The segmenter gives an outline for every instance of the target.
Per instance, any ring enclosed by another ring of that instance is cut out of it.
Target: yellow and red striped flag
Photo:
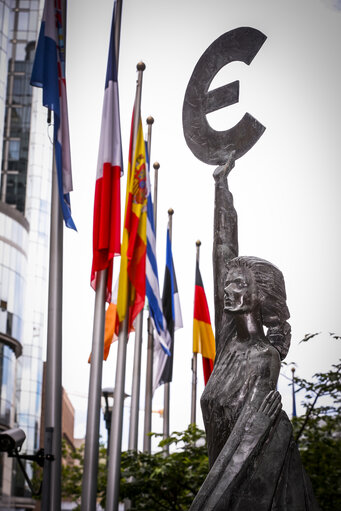
[[[118,323],[122,323],[129,309],[128,332],[133,329],[132,325],[135,318],[143,308],[145,300],[146,280],[146,256],[147,236],[146,231],[147,219],[146,155],[142,127],[141,118],[139,118],[138,129],[134,152],[132,146],[132,135],[130,141],[129,162],[124,225],[121,249],[121,261],[118,290],[117,307]],[[132,128],[134,125],[134,113],[133,115]]]
[[[204,377],[205,385],[206,385],[212,371],[215,357],[215,340],[212,328],[208,306],[198,262],[197,261],[196,266],[195,290],[194,305],[193,334],[193,353],[201,353],[202,355]]]

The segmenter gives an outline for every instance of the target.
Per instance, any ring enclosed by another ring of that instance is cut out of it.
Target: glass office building
[[[39,449],[39,437],[42,385],[43,354],[46,338],[48,283],[49,237],[51,186],[52,148],[48,135],[47,112],[42,106],[41,89],[33,88],[29,84],[36,43],[39,31],[43,0],[0,0],[0,150],[1,172],[0,199],[0,428],[21,427],[27,435],[21,451],[31,454]],[[34,504],[19,472],[11,469],[8,458],[1,454],[0,471],[0,509],[33,509]]]

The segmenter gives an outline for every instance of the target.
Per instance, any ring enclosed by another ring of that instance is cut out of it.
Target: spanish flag
[[[123,236],[121,250],[121,260],[118,289],[117,306],[118,322],[121,323],[129,312],[128,327],[128,332],[132,331],[132,325],[134,320],[143,308],[145,300],[146,282],[146,257],[147,235],[146,231],[147,223],[147,211],[146,160],[145,145],[142,128],[141,119],[139,115],[138,131],[133,151],[132,144],[132,135],[130,143],[128,175]],[[134,125],[134,115],[133,113],[132,130]]]
[[[208,306],[198,262],[197,261],[196,266],[195,290],[194,305],[193,336],[193,353],[202,353],[204,379],[206,385],[212,371],[215,357],[215,340],[211,324]]]

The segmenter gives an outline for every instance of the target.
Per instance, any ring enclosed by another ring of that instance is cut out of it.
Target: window
[[[14,161],[15,161],[19,160],[20,154],[20,140],[10,140],[9,143],[9,160]]]

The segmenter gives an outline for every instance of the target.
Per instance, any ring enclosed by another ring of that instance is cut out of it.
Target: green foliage
[[[121,460],[121,473],[120,500],[127,499],[132,501],[131,511],[137,510],[160,511],[164,510],[175,511],[187,510],[208,472],[208,458],[204,432],[194,425],[190,425],[185,432],[173,432],[171,436],[159,442],[159,451],[153,454],[131,451],[123,452]],[[74,450],[64,443],[63,448],[63,458],[69,461],[64,463],[62,469],[62,497],[80,505],[82,477],[84,460],[84,447]],[[106,448],[101,444],[99,456],[98,483],[97,493],[99,503],[105,508],[106,487],[107,483]],[[166,456],[163,449],[165,445],[169,446],[171,453]]]
[[[67,443],[63,439],[62,450],[62,455],[63,459],[62,468],[62,498],[68,500],[77,505],[76,511],[80,510],[81,495],[82,487],[82,480],[84,464],[84,443],[81,447],[74,449]],[[98,481],[98,488],[97,492],[99,497],[105,493],[107,473],[106,466],[107,453],[104,445],[100,443],[99,450]]]
[[[304,392],[303,406],[306,412],[301,416],[293,419],[294,434],[299,448],[303,464],[311,480],[315,495],[323,511],[334,511],[341,508],[341,418],[340,414],[341,394],[341,366],[340,359],[328,372],[314,374],[312,381],[295,377],[296,392]],[[340,336],[329,334],[335,340],[339,340]],[[319,334],[309,334],[304,338],[311,338]]]
[[[204,432],[191,424],[185,432],[175,432],[167,439],[159,443],[160,450],[154,454],[138,453],[128,451],[123,453],[121,466],[122,474],[120,493],[123,499],[127,498],[132,501],[132,510],[160,511],[164,510],[175,511],[180,511],[188,509],[208,472],[208,459]],[[164,445],[175,446],[175,450],[166,456],[163,450]]]

